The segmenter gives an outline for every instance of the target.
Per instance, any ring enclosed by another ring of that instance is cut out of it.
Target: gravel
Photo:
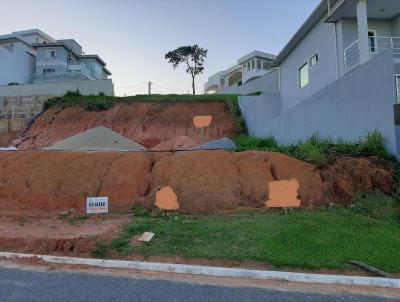
[[[224,138],[207,142],[208,143],[204,143],[201,147],[201,145],[191,148],[187,149],[190,150],[197,150],[206,149],[204,150],[211,149],[221,149],[228,150],[235,149],[236,147],[235,143],[230,139],[225,137]]]
[[[62,141],[58,142],[53,145],[49,147],[43,148],[46,150],[59,150],[82,151],[142,151],[147,150],[145,147],[115,132],[108,128],[102,126],[98,126],[70,137]]]

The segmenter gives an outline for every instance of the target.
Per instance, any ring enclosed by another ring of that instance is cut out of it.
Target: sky
[[[208,76],[236,64],[237,59],[255,50],[276,54],[281,50],[321,0],[96,0],[0,0],[2,11],[0,21],[0,34],[6,34],[19,30],[38,28],[56,39],[72,38],[81,44],[86,54],[97,54],[107,63],[107,67],[112,73],[116,95],[130,95],[147,93],[147,82],[154,82],[153,93],[186,93],[191,90],[191,79],[183,67],[175,69],[165,60],[165,53],[180,46],[197,44],[201,47],[208,49],[204,73],[196,78],[197,93],[201,93]]]

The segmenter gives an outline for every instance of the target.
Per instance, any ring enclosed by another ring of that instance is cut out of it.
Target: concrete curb
[[[7,258],[37,258],[50,263],[69,264],[75,264],[110,268],[133,269],[147,271],[166,272],[182,274],[189,274],[210,276],[219,277],[248,278],[253,279],[276,280],[305,283],[333,284],[340,285],[357,285],[372,286],[396,288],[400,288],[400,279],[369,277],[318,274],[306,273],[298,273],[275,271],[254,270],[233,268],[214,267],[165,263],[158,263],[135,261],[109,260],[51,256],[47,255],[24,254],[18,253],[0,252],[0,257]]]

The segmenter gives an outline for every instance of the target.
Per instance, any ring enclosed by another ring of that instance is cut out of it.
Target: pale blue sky
[[[277,54],[321,0],[99,0],[0,0],[2,13],[0,20],[0,35],[19,30],[38,28],[57,39],[74,38],[82,45],[86,54],[96,53],[106,61],[111,72],[117,95],[147,93],[146,83],[150,80],[172,90],[154,86],[155,92],[175,92],[182,93],[190,90],[190,77],[183,68],[175,70],[163,59],[166,52],[180,46],[196,43],[209,50],[205,65],[205,73],[197,78],[197,91],[201,92],[208,76],[233,65],[239,57],[256,50]]]

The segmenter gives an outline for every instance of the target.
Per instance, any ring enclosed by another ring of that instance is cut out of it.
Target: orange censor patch
[[[206,115],[208,116],[194,116],[193,119],[193,123],[196,128],[202,128],[210,126],[210,125],[212,121],[212,116],[210,115]]]
[[[279,207],[281,208],[296,207],[300,207],[301,200],[297,199],[298,195],[299,183],[297,179],[290,180],[272,181],[268,183],[269,200],[265,203],[266,207],[271,208]]]
[[[167,210],[175,210],[179,209],[179,204],[177,198],[177,196],[171,187],[167,186],[159,190],[156,194],[156,201],[155,205],[160,209]]]

